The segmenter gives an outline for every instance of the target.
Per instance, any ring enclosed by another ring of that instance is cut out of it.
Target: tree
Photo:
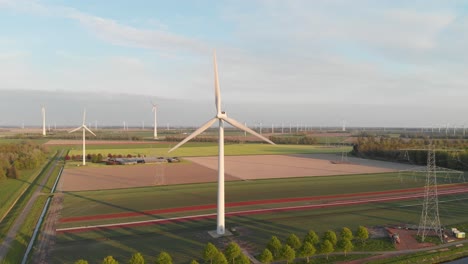
[[[250,264],[251,262],[249,258],[249,257],[244,254],[241,253],[236,259],[235,264]]]
[[[346,257],[348,251],[349,252],[353,250],[354,246],[351,241],[352,240],[346,239],[341,239],[338,244],[339,248],[341,248],[344,252]]]
[[[157,256],[155,263],[156,264],[172,264],[172,258],[167,252],[163,251]]]
[[[320,247],[320,251],[322,254],[326,254],[326,257],[328,261],[328,255],[334,251],[334,248],[332,243],[328,240],[324,240],[321,245]]]
[[[318,236],[313,230],[309,230],[309,231],[305,236],[303,242],[303,243],[308,242],[312,244],[313,245],[317,245],[319,242],[320,241]]]
[[[344,226],[340,234],[341,238],[341,239],[345,239],[352,240],[353,239],[353,235],[351,230],[349,228],[345,227]]]
[[[291,262],[294,261],[294,260],[296,256],[295,250],[290,246],[286,244],[286,245],[283,246],[281,252],[281,258],[285,259],[287,264]]]
[[[145,262],[144,258],[141,253],[137,252],[135,253],[134,253],[128,263],[131,264],[145,264]]]
[[[327,230],[329,231],[326,231],[323,237],[323,240],[328,240],[333,244],[331,245],[335,246],[337,242],[337,237],[335,232],[331,230]]]
[[[305,241],[307,242],[304,242],[300,250],[300,255],[307,258],[307,263],[309,263],[310,259],[309,261],[310,256],[314,255],[316,253],[316,249],[313,244],[310,244],[312,243]]]
[[[356,238],[362,243],[363,243],[367,240],[369,236],[367,228],[363,226],[359,226],[356,233]]]
[[[294,234],[292,234],[287,238],[286,243],[287,245],[291,246],[294,250],[298,250],[301,246],[301,242],[298,237]]]
[[[104,258],[102,262],[102,264],[118,264],[118,261],[113,258],[112,256],[108,256]]]
[[[205,261],[210,261],[210,263],[213,263],[213,259],[217,256],[218,252],[218,249],[211,243],[207,243],[207,245],[204,250],[203,253],[203,257]]]
[[[267,249],[273,254],[274,259],[275,259],[279,258],[282,245],[280,241],[276,236],[272,236],[272,237],[267,245]]]
[[[213,264],[228,264],[228,262],[224,254],[220,251],[218,251],[216,255],[213,259]]]
[[[194,259],[189,263],[192,264],[199,264],[199,262]]]
[[[7,170],[6,172],[6,176],[9,178],[13,179],[17,179],[19,178],[19,174],[17,170],[15,165],[11,165]]]
[[[227,259],[232,263],[234,263],[235,259],[241,254],[241,250],[238,244],[234,242],[230,242],[226,248],[224,253]]]
[[[271,263],[274,259],[273,255],[269,249],[264,249],[264,250],[259,257],[259,261],[262,263],[267,264]]]
[[[75,263],[74,261],[74,264],[88,264],[88,261],[81,259],[79,261],[78,259]]]

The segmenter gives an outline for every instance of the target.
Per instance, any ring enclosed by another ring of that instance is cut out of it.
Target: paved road
[[[58,155],[57,155],[52,165],[40,182],[38,187],[34,192],[21,213],[14,222],[7,234],[3,242],[0,246],[0,260],[5,258],[7,254],[11,247],[12,242],[14,241],[20,228],[23,224],[30,212],[33,205],[37,198],[41,193],[42,190],[48,179],[52,173],[59,159],[63,155],[63,151]],[[20,262],[20,260],[17,261]]]

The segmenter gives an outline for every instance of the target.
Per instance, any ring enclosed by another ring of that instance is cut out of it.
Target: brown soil
[[[169,164],[121,165],[117,165],[99,168],[93,167],[88,167],[65,169],[62,175],[61,182],[58,188],[63,191],[70,191],[93,190],[140,187],[146,186],[165,185],[194,183],[213,182],[217,181],[217,171],[194,163],[181,163],[179,164]],[[225,177],[226,181],[240,180],[226,173]]]
[[[400,243],[395,244],[396,248],[398,251],[403,250],[414,249],[423,248],[433,246],[435,245],[431,243],[420,243],[415,239],[416,233],[417,235],[417,230],[410,230],[402,229],[388,228],[389,231],[393,233],[397,233],[399,235],[400,239]]]
[[[171,164],[119,165],[100,168],[88,167],[65,169],[59,187],[64,191],[96,190],[105,189],[126,188],[147,186],[210,182],[215,182],[217,178],[217,157],[194,157],[186,159],[192,163]],[[297,177],[306,176],[320,176],[365,173],[389,172],[395,170],[368,166],[349,164],[333,164],[327,160],[279,155],[260,155],[256,156],[233,156],[225,157],[225,181],[276,178]]]
[[[298,157],[282,155],[257,155],[253,156],[229,156],[225,157],[225,171],[229,174],[241,179],[247,180],[252,179],[281,178],[311,176],[323,176],[368,173],[372,173],[391,172],[396,170],[353,164],[334,164],[328,160],[307,158],[308,157]],[[217,171],[217,157],[194,157],[185,159]]]

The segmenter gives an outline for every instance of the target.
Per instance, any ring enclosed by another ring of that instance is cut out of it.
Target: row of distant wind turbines
[[[154,139],[157,139],[158,138],[157,127],[157,105],[152,102],[151,103],[152,107],[152,111],[154,114],[154,124],[153,135]],[[42,120],[42,135],[45,136],[47,135],[46,130],[46,113],[45,106],[41,106]],[[85,123],[85,112],[84,114],[83,121],[83,126]],[[126,125],[124,120],[124,130],[126,129]],[[50,131],[50,127],[49,125],[49,129]]]

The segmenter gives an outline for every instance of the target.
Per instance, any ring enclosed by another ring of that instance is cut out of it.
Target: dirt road
[[[62,193],[56,193],[53,198],[46,217],[44,221],[42,229],[35,246],[34,247],[34,252],[31,263],[36,264],[47,264],[50,258],[53,247],[55,244],[56,232],[57,224],[59,217],[60,210],[62,209],[62,205],[64,197]]]

